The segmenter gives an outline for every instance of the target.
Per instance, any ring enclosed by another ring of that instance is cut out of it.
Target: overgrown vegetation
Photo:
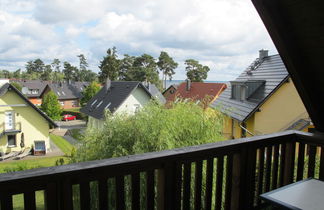
[[[73,158],[75,162],[115,157],[169,149],[181,147],[201,144],[219,141],[223,139],[221,134],[223,121],[221,116],[214,110],[205,110],[200,106],[192,102],[185,102],[181,101],[173,104],[171,108],[166,108],[162,105],[152,102],[136,114],[132,116],[122,115],[112,115],[107,112],[105,124],[103,129],[88,129],[85,134],[82,144]]]

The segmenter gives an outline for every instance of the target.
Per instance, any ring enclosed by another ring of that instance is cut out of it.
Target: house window
[[[78,105],[78,101],[77,100],[73,100],[72,102],[72,106],[75,107],[79,106]]]
[[[39,90],[37,89],[32,89],[31,92],[31,94],[38,94],[39,92]]]
[[[60,105],[63,106],[64,106],[64,101],[60,101]]]
[[[16,135],[9,135],[7,136],[8,140],[8,147],[16,147],[17,143],[16,145]]]
[[[36,141],[34,142],[35,144],[34,150],[37,151],[45,151],[46,149],[45,145],[45,141]]]

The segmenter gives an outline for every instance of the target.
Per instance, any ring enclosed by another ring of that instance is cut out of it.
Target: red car
[[[63,115],[63,120],[65,121],[76,120],[76,116],[71,115],[67,114],[65,115]]]

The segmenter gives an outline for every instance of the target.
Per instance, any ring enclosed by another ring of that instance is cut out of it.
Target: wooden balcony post
[[[165,188],[164,190],[165,184],[165,176],[164,169],[158,169],[157,172],[157,210],[164,210],[164,198]]]
[[[286,185],[292,183],[293,179],[294,166],[295,154],[295,142],[287,142],[286,145],[285,157],[284,162],[283,179],[283,185]]]
[[[157,209],[159,210],[168,209],[166,210],[180,209],[180,205],[181,203],[180,199],[181,187],[181,167],[175,162],[165,163],[164,169],[160,169],[158,170],[157,191]]]
[[[247,192],[246,191],[246,165],[247,153],[246,148],[242,148],[239,153],[235,153],[233,156],[232,174],[231,185],[231,198],[230,209],[232,210],[243,209],[241,208],[243,204],[241,203],[243,195],[249,193]]]

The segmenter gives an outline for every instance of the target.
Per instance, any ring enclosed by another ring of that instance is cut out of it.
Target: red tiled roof
[[[182,82],[178,87],[175,93],[168,97],[166,101],[174,101],[176,97],[181,98],[186,98],[194,100],[203,100],[206,96],[210,96],[213,99],[221,93],[227,87],[225,83],[213,83],[195,82],[191,82],[191,85],[189,91],[187,91],[187,87],[186,89],[187,84],[186,82]]]

